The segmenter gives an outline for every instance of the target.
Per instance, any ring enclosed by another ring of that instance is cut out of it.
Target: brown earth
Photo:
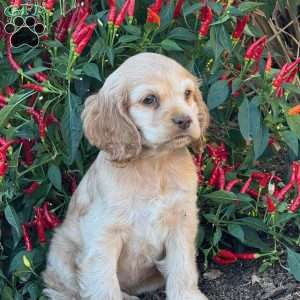
[[[262,273],[258,273],[259,264],[252,263],[239,263],[229,266],[217,266],[213,264],[209,267],[211,268],[203,274],[200,283],[200,288],[207,296],[211,300],[300,300],[300,283],[298,282],[282,268],[280,266],[276,266]],[[140,299],[145,300],[166,300],[165,295],[163,291],[159,291],[155,293],[145,295]]]

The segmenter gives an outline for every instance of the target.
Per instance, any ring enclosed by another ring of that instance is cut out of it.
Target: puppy
[[[45,293],[51,300],[73,300],[78,299],[101,300],[137,300],[140,293],[152,291],[165,286],[168,300],[203,300],[208,299],[199,291],[194,242],[198,225],[196,204],[197,180],[196,170],[187,146],[191,145],[195,150],[199,150],[208,124],[208,112],[197,86],[197,79],[171,58],[151,53],[143,53],[130,58],[108,77],[100,91],[86,100],[82,116],[84,132],[89,142],[102,150],[82,180],[69,205],[65,220],[55,233],[50,248],[46,269],[43,276],[46,287]]]

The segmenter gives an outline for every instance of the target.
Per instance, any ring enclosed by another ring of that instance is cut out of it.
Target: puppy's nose
[[[173,116],[172,120],[174,124],[175,124],[181,129],[185,130],[189,128],[192,122],[192,119],[187,115],[179,115],[174,117]]]

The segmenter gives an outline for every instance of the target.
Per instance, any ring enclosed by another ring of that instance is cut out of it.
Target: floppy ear
[[[116,89],[102,88],[98,93],[87,98],[84,109],[82,113],[83,127],[85,135],[91,144],[96,146],[101,149],[110,154],[111,160],[121,162],[128,161],[139,154],[141,150],[141,137],[136,127],[128,115],[128,101],[126,92],[118,92]]]
[[[205,138],[205,134],[207,129],[209,125],[209,114],[208,109],[204,101],[203,100],[202,95],[198,88],[197,88],[195,92],[194,99],[198,107],[199,113],[198,111],[198,116],[201,132],[200,138],[196,141],[192,143],[192,150],[196,153],[202,152],[206,141]]]

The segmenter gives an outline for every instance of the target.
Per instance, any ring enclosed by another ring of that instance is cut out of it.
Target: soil
[[[262,273],[258,273],[259,265],[252,262],[248,262],[244,263],[238,263],[228,266],[219,266],[212,264],[209,270],[202,274],[200,284],[199,283],[200,288],[207,296],[209,300],[300,300],[300,283],[295,280],[290,274],[279,266],[276,266]],[[159,291],[152,294],[143,295],[142,300],[166,300],[165,295],[163,291]]]

